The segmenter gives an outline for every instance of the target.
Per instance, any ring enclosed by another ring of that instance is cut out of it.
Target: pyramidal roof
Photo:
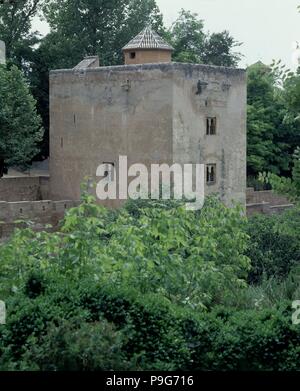
[[[174,50],[172,46],[171,46],[165,41],[154,31],[152,29],[150,26],[148,26],[145,28],[134,38],[125,46],[124,45],[123,50],[147,49],[169,50],[170,51]]]

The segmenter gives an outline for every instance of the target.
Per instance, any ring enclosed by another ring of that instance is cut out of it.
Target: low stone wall
[[[36,201],[50,198],[49,197],[49,176],[37,176],[31,177],[22,176],[20,177],[4,177],[0,179],[0,201],[14,202],[21,201]]]
[[[286,197],[275,194],[273,191],[256,191],[252,188],[247,188],[246,196],[247,200],[247,215],[249,216],[258,213],[265,214],[269,215],[282,213],[284,211],[293,207],[294,205],[290,203]]]
[[[279,214],[285,211],[286,210],[293,208],[294,206],[293,204],[279,205],[270,205],[270,203],[263,203],[265,202],[261,203],[247,204],[247,215],[250,216],[258,213],[263,214],[271,215],[274,214]]]
[[[277,205],[283,205],[290,204],[289,199],[288,201],[287,197],[275,194],[272,190],[262,191],[255,191],[254,188],[247,188],[246,194],[247,204],[255,204],[262,203],[264,202],[269,203],[274,206]]]
[[[38,231],[45,229],[48,224],[52,225],[54,230],[58,225],[59,221],[63,219],[66,210],[79,205],[80,201],[33,201],[11,202],[0,202],[0,239],[8,237],[13,231],[17,227],[23,226],[30,221],[32,224],[32,228]]]

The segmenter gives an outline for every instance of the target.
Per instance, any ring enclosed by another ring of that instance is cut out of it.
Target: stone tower
[[[171,57],[173,49],[170,45],[163,40],[157,33],[152,30],[150,26],[148,26],[144,29],[134,38],[122,49],[124,54],[125,60],[125,65],[137,64],[154,63],[165,63],[171,62]]]
[[[73,69],[50,71],[50,170],[51,196],[53,200],[67,199],[75,200],[80,198],[80,185],[86,177],[92,177],[98,183],[97,167],[104,164],[119,171],[119,156],[128,156],[128,166],[137,163],[142,163],[149,169],[152,164],[204,164],[206,177],[205,194],[218,193],[225,204],[230,205],[233,200],[245,205],[246,199],[246,72],[242,69],[203,65],[170,62],[172,48],[164,42],[148,27],[124,48],[126,64],[121,66],[99,67],[96,59],[86,59]],[[107,206],[117,207],[124,202],[122,198],[114,202],[104,201]]]

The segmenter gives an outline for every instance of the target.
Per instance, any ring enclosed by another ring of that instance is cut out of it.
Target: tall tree
[[[199,19],[197,14],[186,10],[182,9],[177,19],[173,24],[168,32],[169,38],[174,48],[173,57],[174,61],[183,62],[190,62],[197,63],[201,62],[201,56],[203,52],[204,44],[205,41],[204,24],[203,20]]]
[[[51,59],[57,64],[50,64],[55,67],[70,67],[75,65],[86,55],[99,55],[101,64],[104,65],[110,65],[121,64],[123,60],[121,48],[150,21],[154,26],[158,30],[163,28],[162,17],[154,0],[67,0],[63,2],[56,0],[48,0],[44,8],[44,13],[52,31],[44,40],[43,45],[48,47],[52,52]]]
[[[208,34],[205,39],[202,57],[202,61],[206,64],[210,64],[218,66],[235,67],[237,66],[241,58],[241,54],[233,51],[233,49],[242,45],[233,38],[228,31],[224,31],[219,33]]]
[[[281,177],[273,173],[260,173],[260,180],[265,183],[271,184],[272,188],[276,193],[280,194],[285,195],[293,202],[300,203],[300,148],[296,148],[293,158],[293,163],[292,176],[291,178]]]
[[[229,66],[236,67],[241,58],[241,53],[234,52],[234,48],[241,45],[226,31],[210,34],[204,32],[204,22],[199,18],[198,14],[182,9],[180,12],[178,17],[169,30],[167,36],[175,49],[173,57],[174,61],[183,62],[200,63],[223,66]]]
[[[72,68],[87,55],[99,55],[101,65],[117,65],[123,63],[123,55],[121,49],[124,45],[144,28],[146,24],[151,23],[156,30],[163,31],[163,25],[162,16],[154,0],[46,0],[43,8],[44,16],[49,24],[51,31],[42,41],[31,57],[30,71],[30,79],[32,91],[38,102],[38,110],[42,117],[45,133],[41,155],[48,156],[49,150],[49,88],[48,83],[50,69]]]
[[[12,165],[16,164],[20,165],[26,163],[32,159],[38,151],[38,143],[42,140],[43,133],[40,116],[36,113],[36,102],[30,93],[28,85],[21,71],[16,66],[12,66],[11,69],[7,69],[3,66],[0,66],[0,162],[0,176],[2,176],[4,163],[8,165]]]
[[[289,132],[290,130],[285,121],[287,111],[283,97],[283,90],[277,85],[277,81],[274,73],[271,67],[267,66],[260,62],[248,67],[248,117],[247,121],[248,143],[248,176],[255,176],[261,171],[269,171],[277,174],[282,173],[287,174],[291,168],[292,156],[293,152],[289,144]]]
[[[22,61],[22,56],[27,49],[38,41],[37,32],[31,33],[31,26],[32,18],[38,13],[43,2],[43,0],[20,0],[16,1],[8,0],[2,0],[0,3],[0,37],[6,44],[7,57],[20,64]]]

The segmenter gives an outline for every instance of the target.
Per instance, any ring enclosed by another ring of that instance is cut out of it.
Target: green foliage
[[[259,178],[262,183],[266,183],[271,185],[274,192],[279,194],[286,195],[291,201],[296,202],[300,202],[300,148],[297,148],[295,152],[293,157],[293,161],[292,178],[281,177],[272,173],[268,173],[264,172],[260,174]]]
[[[241,53],[233,51],[236,48],[241,46],[242,44],[237,41],[230,35],[229,31],[226,30],[218,33],[207,34],[204,44],[204,50],[202,54],[202,60],[204,64],[208,64],[212,65],[230,67],[237,67],[242,57]]]
[[[300,267],[300,244],[299,240],[300,222],[300,212],[299,208],[295,208],[280,215],[269,216],[263,215],[256,215],[250,218],[247,227],[247,232],[250,238],[247,254],[251,261],[252,268],[249,274],[248,279],[250,283],[259,283],[265,278],[285,279],[294,267]]]
[[[15,61],[20,65],[22,61],[22,54],[31,46],[37,42],[37,34],[31,32],[31,23],[32,19],[38,12],[44,0],[29,0],[7,1],[0,1],[0,18],[1,22],[0,27],[0,37],[6,44],[7,57]]]
[[[29,161],[38,151],[37,145],[41,140],[43,133],[41,126],[41,120],[36,111],[36,103],[29,90],[22,73],[14,66],[9,70],[0,65],[0,100],[1,104],[0,109],[0,158],[5,159],[5,162],[10,165],[15,164],[23,164]]]
[[[162,299],[160,295],[139,295],[137,290],[98,284],[89,278],[76,285],[58,283],[48,288],[48,294],[35,299],[28,299],[20,293],[8,300],[8,325],[2,330],[0,369],[61,370],[102,370],[106,369],[183,370],[299,370],[299,333],[297,327],[291,324],[291,308],[283,303],[280,307],[262,310],[239,311],[218,306],[210,314],[202,314],[189,309],[183,309]]]
[[[34,337],[29,337],[28,341],[29,347],[22,359],[22,369],[49,371],[94,371],[129,370],[130,366],[122,350],[124,335],[115,330],[114,326],[105,320],[101,320],[92,323],[84,322],[81,317],[68,320],[64,320],[57,325],[52,323],[46,330],[46,334],[40,338]]]
[[[174,61],[190,63],[200,63],[223,66],[236,67],[241,58],[240,53],[233,52],[233,49],[241,44],[235,41],[228,31],[224,31],[219,33],[208,34],[204,32],[204,22],[199,18],[198,14],[182,9],[178,17],[169,30],[166,36],[170,41],[174,48],[173,59]]]
[[[247,236],[244,231],[245,219],[241,217],[241,208],[228,209],[214,198],[209,200],[199,214],[187,211],[183,205],[175,203],[165,207],[163,203],[146,204],[134,211],[130,205],[116,215],[95,203],[91,196],[85,196],[84,202],[77,208],[72,209],[68,212],[60,233],[54,234],[41,233],[33,234],[30,230],[18,231],[9,243],[0,248],[0,255],[2,262],[2,290],[7,293],[12,289],[23,289],[24,281],[32,271],[50,276],[59,272],[74,280],[79,279],[88,274],[94,274],[96,279],[108,281],[114,285],[125,284],[136,287],[143,293],[156,292],[176,303],[189,305],[195,308],[207,308],[215,303],[219,303],[236,289],[245,286],[245,279],[250,265],[249,260],[244,254],[247,244]],[[12,266],[11,259],[17,260]]]
[[[155,0],[113,0],[109,1],[101,0],[88,0],[63,2],[55,0],[49,0],[44,8],[44,14],[50,26],[51,30],[50,34],[44,40],[43,44],[51,48],[52,56],[56,61],[55,67],[59,68],[74,67],[86,55],[99,55],[101,64],[104,65],[113,65],[123,63],[123,57],[121,49],[124,45],[144,28],[149,22],[153,23],[154,28],[162,30],[162,16],[157,7]]]
[[[68,212],[59,233],[34,233],[30,229],[18,230],[8,242],[0,246],[0,297],[7,302],[7,324],[0,329],[0,369],[5,370],[128,370],[299,370],[299,331],[291,322],[292,309],[286,303],[298,298],[299,290],[299,267],[300,252],[298,236],[300,220],[299,210],[295,209],[281,216],[269,217],[264,216],[254,217],[247,223],[239,208],[228,209],[215,198],[208,198],[203,209],[196,213],[186,211],[180,201],[144,201],[130,202],[117,212],[108,210],[95,203],[93,197],[84,191],[82,204]],[[248,279],[252,285],[247,286],[245,281],[249,268],[249,257],[252,262],[252,269]]]
[[[258,310],[265,309],[277,308],[279,303],[289,302],[290,303],[300,298],[300,267],[293,267],[288,275],[284,279],[273,276],[268,278],[264,275],[259,282],[248,284],[250,285],[232,300],[226,303],[227,306],[242,310],[247,309],[254,309]]]
[[[276,174],[289,172],[292,158],[292,150],[299,141],[296,130],[289,125],[287,121],[288,108],[286,106],[286,101],[282,87],[278,87],[278,80],[284,78],[276,67],[269,67],[259,62],[248,68],[248,107],[247,130],[248,135],[247,168],[248,176],[255,176],[262,171],[269,171]]]

